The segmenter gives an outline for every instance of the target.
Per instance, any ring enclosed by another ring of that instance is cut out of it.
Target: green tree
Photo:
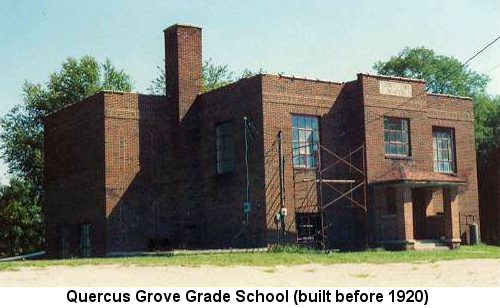
[[[41,249],[43,242],[43,220],[41,207],[37,198],[30,184],[17,178],[13,178],[8,185],[0,187],[0,256],[6,256],[29,253]]]
[[[248,69],[244,69],[243,74],[242,72],[241,78],[250,78],[256,75],[261,74],[265,74],[266,72],[261,68],[256,72],[252,71]],[[281,73],[279,74],[283,74],[285,73]]]
[[[484,161],[492,150],[500,148],[500,132],[499,126],[500,124],[499,97],[493,97],[486,94],[486,88],[490,80],[488,76],[476,72],[472,70],[455,58],[442,55],[437,55],[433,50],[422,47],[412,48],[406,47],[396,56],[391,57],[388,61],[384,62],[381,61],[374,64],[373,68],[377,73],[385,75],[391,75],[403,77],[424,79],[427,83],[427,90],[434,93],[467,96],[474,98],[474,110],[476,134],[476,145],[478,152],[478,158]]]
[[[393,56],[386,62],[381,61],[374,64],[373,69],[379,74],[422,79],[427,81],[428,90],[434,93],[467,96],[473,97],[478,94],[484,93],[487,85],[490,80],[486,75],[477,73],[465,66],[458,60],[452,57],[441,55],[437,55],[433,50],[423,47],[411,48],[406,46],[397,56]]]
[[[229,70],[227,65],[221,65],[213,63],[211,58],[207,61],[204,61],[202,65],[202,71],[204,83],[204,93],[224,86],[236,81],[241,78],[248,78],[260,73],[265,73],[262,69],[255,73],[247,69],[244,70],[240,78],[236,77],[235,73]],[[151,81],[150,86],[146,89],[150,94],[165,95],[166,93],[166,77],[164,68],[157,66],[159,73],[158,77]]]
[[[51,74],[46,85],[36,84],[25,82],[22,88],[22,94],[23,102],[15,107],[0,120],[1,131],[0,136],[2,157],[9,166],[10,173],[28,182],[38,193],[42,193],[43,175],[43,120],[45,115],[63,108],[67,105],[80,100],[104,89],[113,90],[130,91],[132,87],[130,77],[121,70],[117,70],[109,60],[101,63],[91,56],[85,56],[78,60],[69,57],[63,64],[60,71]]]
[[[500,96],[493,97],[485,94],[478,94],[475,98],[474,109],[476,136],[476,141],[478,156],[481,160],[486,161],[488,158],[490,153],[496,149],[500,149]]]
[[[78,60],[70,58],[63,62],[60,70],[51,74],[47,83],[43,85],[25,82],[22,88],[22,103],[16,106],[0,119],[0,143],[1,156],[8,165],[10,174],[17,178],[11,185],[3,188],[1,197],[3,198],[5,193],[23,195],[19,202],[12,201],[7,197],[5,205],[12,217],[23,216],[28,210],[32,213],[39,211],[43,203],[43,119],[48,114],[91,95],[103,89],[112,90],[130,91],[132,87],[131,78],[122,70],[117,70],[109,59],[102,63],[90,56],[85,56]],[[32,223],[22,223],[18,220],[11,220],[9,225],[2,224],[3,227],[10,228],[14,230],[23,229],[24,234],[42,234],[36,231],[42,228],[42,221],[34,216]],[[19,249],[26,251],[28,247],[36,246],[42,238],[36,240],[29,236],[29,245],[21,241]],[[4,233],[10,236],[17,236],[13,233]],[[15,237],[7,241],[15,241]]]
[[[153,80],[150,83],[150,84],[146,90],[148,93],[158,95],[166,95],[166,78],[165,69],[160,66],[157,66],[157,70],[159,71],[159,75]]]

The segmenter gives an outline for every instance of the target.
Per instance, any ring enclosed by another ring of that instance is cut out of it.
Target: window
[[[389,215],[394,215],[396,214],[397,202],[397,192],[395,188],[391,187],[386,190],[386,212],[387,210],[386,214]]]
[[[451,173],[455,172],[455,153],[453,137],[454,134],[453,129],[447,128],[433,128],[433,147],[434,167],[434,171],[438,172],[447,173]]]
[[[313,116],[306,116],[292,115],[292,136],[293,158],[294,167],[316,167],[316,156],[319,140],[319,131],[318,118]]]
[[[319,214],[315,213],[296,213],[297,236],[299,244],[314,245],[320,246],[321,238],[321,218]]]
[[[88,257],[91,256],[91,226],[89,223],[80,225],[79,230],[79,245],[80,255],[84,257]]]
[[[69,257],[70,248],[69,245],[69,229],[67,225],[61,225],[60,227],[59,225],[57,232],[58,232],[59,242],[59,255],[61,258],[65,258]]]
[[[410,156],[409,124],[408,119],[392,118],[388,117],[384,119],[384,130],[385,152],[388,155],[405,157]]]
[[[231,172],[234,170],[234,147],[233,142],[231,138],[231,134],[232,122],[227,122],[216,125],[216,138],[217,172],[219,174]]]

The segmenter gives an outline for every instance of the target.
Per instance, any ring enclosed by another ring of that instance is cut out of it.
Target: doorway
[[[421,239],[428,239],[429,237],[427,233],[427,213],[428,199],[427,201],[425,190],[421,189],[413,189],[412,192],[413,216],[414,238],[418,240]]]
[[[440,240],[444,235],[444,226],[443,201],[442,188],[436,187],[428,187],[424,188],[412,189],[413,217],[414,239],[419,240]]]

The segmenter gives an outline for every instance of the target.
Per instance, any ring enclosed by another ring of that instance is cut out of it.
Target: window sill
[[[459,174],[455,172],[447,172],[437,171],[433,171],[440,174],[452,176],[457,177],[459,176]]]
[[[410,156],[403,156],[391,155],[387,155],[386,153],[385,158],[385,159],[398,160],[402,160],[411,161],[412,159],[412,157]]]
[[[396,214],[388,214],[384,215],[381,215],[382,219],[387,219],[396,218]]]
[[[314,171],[317,170],[317,167],[313,167],[297,166],[292,167],[294,168],[294,170],[310,171]]]

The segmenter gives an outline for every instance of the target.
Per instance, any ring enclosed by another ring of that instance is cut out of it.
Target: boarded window
[[[216,143],[217,173],[219,174],[228,173],[234,171],[235,161],[235,150],[233,140],[231,134],[232,122],[226,122],[217,125],[215,130],[216,136]]]
[[[294,167],[316,167],[316,158],[319,140],[319,122],[318,117],[312,116],[296,115],[292,115],[292,135],[293,161]]]

